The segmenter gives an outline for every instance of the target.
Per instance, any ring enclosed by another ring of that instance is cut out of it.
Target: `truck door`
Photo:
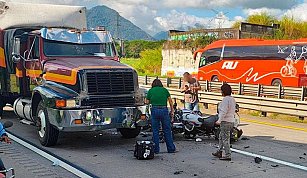
[[[38,36],[32,35],[34,36],[29,36],[28,45],[28,50],[26,54],[27,58],[27,62],[26,60],[25,65],[27,76],[29,79],[30,90],[31,92],[33,88],[38,85],[38,80],[36,79],[40,78],[40,74],[42,73],[41,69],[40,56],[40,41],[39,43],[40,38]]]

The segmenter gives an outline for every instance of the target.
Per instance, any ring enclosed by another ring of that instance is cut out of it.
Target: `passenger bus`
[[[199,56],[200,58],[198,76],[198,80],[223,81],[233,83],[239,83],[271,85],[293,86],[294,87],[307,86],[307,37],[306,39],[294,40],[269,40],[249,39],[227,40],[223,40],[217,41],[207,46],[203,49],[197,50],[194,55],[194,60]]]

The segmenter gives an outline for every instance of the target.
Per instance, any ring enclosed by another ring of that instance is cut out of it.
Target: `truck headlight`
[[[65,100],[61,99],[57,99],[55,102],[56,107],[59,108],[74,108],[78,106],[78,102],[74,99]]]
[[[77,106],[77,104],[76,100],[72,99],[70,100],[66,100],[66,107],[71,108],[73,108]]]

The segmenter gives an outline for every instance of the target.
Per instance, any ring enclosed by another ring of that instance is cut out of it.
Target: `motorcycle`
[[[220,130],[220,126],[215,124],[219,120],[218,115],[219,114],[213,115],[209,115],[203,114],[199,112],[196,112],[185,109],[178,109],[177,104],[178,103],[174,103],[174,114],[173,133],[176,134],[183,134],[185,138],[190,139],[195,139],[198,134],[198,136],[202,135],[207,136],[209,137],[214,136],[216,140],[219,138]],[[240,118],[238,113],[239,111],[239,105],[236,106],[235,122],[234,127],[231,133],[231,142],[235,142],[239,140],[239,139],[243,133],[244,132],[240,129],[238,127],[240,123]]]
[[[0,157],[0,178],[15,178],[15,172],[13,168],[6,169]],[[2,130],[0,130],[0,132],[1,132],[7,128],[12,127],[13,125],[13,123],[9,121],[6,121],[3,125]],[[7,138],[5,139],[2,134],[0,140],[2,142],[8,142]],[[7,175],[9,174],[10,176],[8,177]]]

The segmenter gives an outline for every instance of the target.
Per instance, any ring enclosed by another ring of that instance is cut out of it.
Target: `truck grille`
[[[134,106],[135,102],[135,100],[133,97],[133,96],[128,96],[123,97],[91,97],[88,99],[84,99],[81,103],[82,106],[100,107],[108,107],[112,108],[117,107],[130,107]]]
[[[133,72],[129,71],[114,71],[110,72],[110,71],[106,72],[102,72],[98,71],[100,72],[87,72],[86,75],[88,90],[88,94],[91,95],[100,95],[113,94],[111,95],[118,94],[129,94],[133,92],[134,90],[134,77]]]

